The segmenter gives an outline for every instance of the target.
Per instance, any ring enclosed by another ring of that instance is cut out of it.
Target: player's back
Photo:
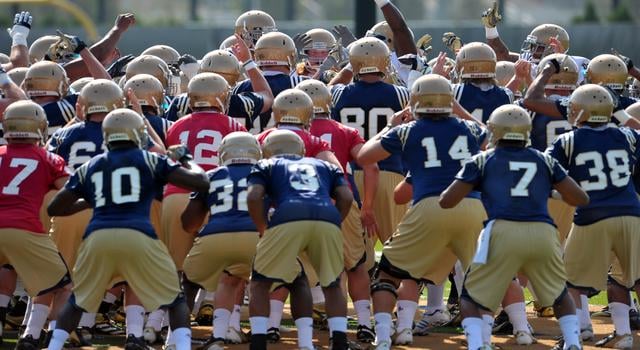
[[[64,126],[75,117],[75,105],[78,98],[78,94],[71,94],[57,101],[47,103],[42,106],[45,111],[49,125],[48,130],[49,135],[52,135],[55,131]]]
[[[454,97],[460,104],[463,107],[477,119],[486,123],[493,111],[497,108],[503,105],[512,103],[513,99],[512,94],[505,88],[495,85],[484,87],[477,86],[472,83],[462,83],[453,85]]]
[[[103,136],[101,123],[89,121],[83,121],[58,130],[51,138],[49,143],[48,150],[61,156],[67,163],[69,167],[76,169],[81,165],[88,161],[93,157],[106,151],[103,140]]]
[[[144,117],[149,121],[149,123],[164,144],[165,140],[166,142],[166,137],[168,130],[172,124],[171,122],[161,116],[150,114],[145,113]]]
[[[331,119],[317,118],[312,120],[310,129],[309,130],[310,134],[320,138],[328,143],[331,149],[340,163],[343,169],[347,169],[347,163],[354,160],[351,153],[352,148],[365,142],[356,129],[354,129]]]
[[[629,215],[640,216],[640,204],[631,177],[632,172],[636,164],[640,145],[640,135],[635,131],[625,127],[621,128],[606,126],[598,128],[583,127],[561,135],[554,143],[549,151],[568,171],[570,176],[588,193],[591,202],[586,206],[577,208],[574,223],[584,225],[609,217]]]
[[[396,127],[382,138],[382,146],[388,151],[402,154],[402,160],[412,176],[413,186],[413,203],[430,196],[438,196],[452,181],[464,162],[480,151],[480,144],[483,137],[481,129],[475,124],[452,117],[437,120],[424,118]],[[477,199],[477,193],[473,194]]]
[[[0,227],[8,227],[24,229],[33,232],[44,232],[43,227],[39,217],[39,213],[45,194],[51,189],[54,181],[61,177],[68,176],[68,172],[65,169],[65,163],[62,158],[36,145],[30,144],[13,144],[0,147]]]
[[[136,148],[114,149],[95,157],[80,167],[68,186],[90,203],[94,210],[91,221],[86,231],[85,236],[98,229],[111,228],[129,228],[137,230],[155,238],[155,233],[149,219],[150,206],[157,193],[157,189],[167,181],[166,177],[176,164],[171,162],[165,157]]]
[[[543,151],[550,146],[557,137],[572,130],[572,128],[568,121],[564,118],[551,117],[535,112],[531,112],[532,118],[531,147],[540,151]]]
[[[219,167],[207,173],[210,181],[210,188],[206,199],[207,205],[210,209],[208,222],[200,231],[199,235],[201,236],[218,233],[257,231],[256,227],[248,213],[247,202],[247,178],[253,166],[252,164],[234,164]]]
[[[330,150],[329,144],[325,141],[313,135],[307,131],[296,126],[280,125],[281,126],[268,129],[257,135],[256,138],[261,145],[269,134],[276,130],[280,130],[284,129],[289,130],[297,134],[302,140],[305,146],[305,157],[315,157],[321,152]]]
[[[266,184],[267,194],[275,208],[269,224],[271,226],[290,221],[311,220],[329,221],[339,226],[341,221],[340,214],[332,202],[331,193],[336,186],[344,183],[343,174],[336,166],[314,158],[285,155],[262,160],[257,165],[252,172],[258,172],[269,181]]]
[[[518,221],[539,221],[554,224],[548,213],[547,204],[553,184],[562,179],[553,177],[566,173],[559,169],[557,161],[550,156],[532,148],[516,147],[500,147],[475,155],[472,160],[482,176],[479,182],[479,188],[482,193],[482,200],[487,212],[489,220],[500,219]]]

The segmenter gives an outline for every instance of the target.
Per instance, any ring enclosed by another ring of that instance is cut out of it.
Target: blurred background
[[[34,25],[30,42],[42,35],[55,33],[55,28],[80,35],[89,41],[95,41],[111,27],[117,13],[131,12],[136,15],[136,25],[122,38],[119,47],[123,53],[137,54],[149,46],[160,43],[171,45],[182,53],[190,53],[198,57],[218,47],[219,43],[232,33],[236,16],[250,9],[260,9],[272,15],[281,31],[292,35],[316,27],[329,29],[338,24],[344,24],[360,35],[374,23],[383,19],[373,0],[20,0],[0,0],[0,24],[9,28],[15,11],[28,10],[34,14]],[[612,47],[640,62],[640,0],[499,0],[504,20],[499,27],[500,35],[512,51],[518,51],[523,40],[532,28],[541,23],[554,23],[564,26],[571,35],[571,54],[589,57],[609,51]],[[427,32],[434,37],[432,57],[444,48],[439,39],[444,32],[452,31],[462,37],[465,42],[485,40],[480,18],[481,12],[492,4],[493,0],[393,0],[405,16],[417,39]],[[0,45],[8,52],[11,40],[7,35],[0,37]]]

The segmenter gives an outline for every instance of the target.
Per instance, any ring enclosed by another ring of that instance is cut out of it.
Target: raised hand
[[[340,39],[342,45],[346,47],[347,46],[353,42],[357,40],[357,39],[353,33],[349,30],[349,28],[343,25],[338,25],[333,28],[332,32],[336,37],[336,39]]]
[[[497,1],[494,1],[492,7],[486,10],[482,13],[482,17],[481,20],[484,26],[488,28],[494,28],[502,20],[502,16],[498,11]]]

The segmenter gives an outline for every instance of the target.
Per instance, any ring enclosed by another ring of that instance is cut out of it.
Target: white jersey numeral
[[[112,203],[117,204],[134,203],[140,201],[141,183],[140,174],[138,169],[134,167],[124,167],[117,169],[111,173],[111,199]],[[104,173],[100,171],[92,174],[91,179],[94,185],[94,199],[96,208],[103,207],[106,203],[106,199],[104,193]],[[123,182],[128,181],[130,191],[127,195],[123,193]]]
[[[33,159],[23,158],[13,158],[8,166],[12,168],[23,167],[8,184],[2,188],[2,193],[6,195],[18,195],[20,191],[19,185],[30,175],[35,171],[38,165],[38,161]],[[0,158],[0,163],[1,165],[2,158]]]
[[[218,202],[211,205],[210,210],[211,215],[231,210],[235,200],[236,209],[240,211],[248,211],[247,200],[247,180],[244,178],[235,183],[230,178],[221,179],[212,181],[209,188],[210,193],[217,193]],[[236,198],[233,197],[234,186],[239,190]]]
[[[287,169],[294,175],[291,179],[291,185],[294,189],[304,191],[317,191],[319,188],[319,183],[317,175],[315,168],[311,165],[307,164],[290,164]]]
[[[533,179],[537,171],[537,164],[530,162],[523,162],[509,161],[509,171],[518,171],[525,170],[522,176],[518,182],[515,187],[511,188],[510,193],[512,197],[528,197],[529,195],[528,187]]]
[[[197,132],[196,137],[197,142],[193,148],[194,152],[194,161],[200,165],[218,165],[219,161],[217,154],[223,136],[219,131],[211,130],[201,130]],[[181,143],[188,146],[189,135],[190,131],[187,130],[180,133],[179,138]],[[206,151],[214,153],[216,154],[214,155],[206,157],[202,154]]]
[[[589,169],[589,174],[592,178],[596,178],[594,181],[584,180],[580,182],[580,186],[586,191],[591,191],[604,190],[608,185],[607,175],[604,171],[604,163],[602,155],[595,151],[591,151],[578,154],[575,159],[575,164],[579,166],[586,165],[589,161],[592,165]],[[609,174],[610,182],[614,187],[623,187],[627,185],[629,181],[631,172],[629,168],[629,158],[628,153],[624,150],[609,150],[605,155],[607,165],[610,170]]]
[[[469,152],[467,136],[459,135],[449,149],[448,154],[452,160],[459,160],[461,165],[463,162],[471,157],[471,153]],[[442,162],[438,158],[437,149],[434,137],[427,137],[422,140],[422,146],[426,149],[427,161],[424,162],[424,168],[442,167]]]

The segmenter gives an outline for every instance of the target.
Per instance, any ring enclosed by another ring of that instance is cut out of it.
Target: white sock
[[[453,277],[455,284],[456,289],[458,294],[456,295],[460,296],[462,295],[462,291],[465,274],[465,270],[463,269],[460,261],[458,260],[454,266],[454,271],[455,273]]]
[[[303,348],[314,349],[313,342],[313,319],[310,317],[302,317],[295,320],[295,322],[298,334],[298,348],[302,349]]]
[[[85,327],[92,328],[95,324],[96,317],[96,313],[83,313],[82,315],[78,326],[81,327]]]
[[[592,324],[589,311],[589,299],[586,295],[582,295],[581,293],[580,298],[582,306],[580,309],[577,309],[577,316],[579,317],[580,327],[581,331],[583,329],[592,328]]]
[[[31,314],[24,335],[31,335],[35,339],[39,339],[41,331],[45,324],[48,317],[49,312],[49,308],[47,305],[39,304],[34,304],[31,310]]]
[[[176,350],[191,350],[191,330],[186,327],[182,327],[174,330],[173,331],[174,343],[176,346]]]
[[[147,320],[146,327],[148,327],[152,328],[157,332],[161,331],[162,327],[163,317],[164,319],[165,311],[162,309],[157,309],[149,314]]]
[[[27,303],[26,309],[25,312],[25,316],[22,321],[21,325],[25,327],[28,323],[31,315],[31,311],[33,306],[32,298],[29,297]]]
[[[438,310],[445,310],[444,299],[444,285],[439,285],[427,284],[427,302],[426,313],[430,314]]]
[[[279,300],[271,299],[270,302],[269,326],[269,328],[280,328],[281,320],[283,315],[284,303]]]
[[[51,338],[48,349],[51,350],[61,350],[69,336],[69,333],[61,329],[55,329],[53,332],[52,338]]]
[[[482,332],[482,340],[484,344],[486,344],[490,345],[491,343],[492,329],[494,325],[494,318],[492,315],[484,314],[482,316],[483,323]]]
[[[333,332],[342,332],[346,333],[347,331],[347,318],[345,317],[332,317],[327,320],[329,328],[329,332],[330,336]]]
[[[398,331],[402,331],[404,329],[412,329],[413,322],[418,305],[416,302],[409,300],[397,300],[397,327]]]
[[[7,308],[11,299],[11,296],[2,294],[0,294],[0,308]]]
[[[617,334],[622,335],[631,334],[629,319],[629,312],[630,306],[626,304],[622,303],[615,302],[611,302],[609,305],[609,309],[611,313],[611,317]]]
[[[462,320],[462,324],[468,344],[468,349],[477,349],[483,346],[483,339],[482,335],[483,331],[483,321],[481,318],[473,317],[468,317]]]
[[[56,329],[57,321],[55,320],[51,320],[48,325],[47,329],[48,331],[52,331]]]
[[[580,338],[579,340],[580,332],[577,315],[565,315],[558,319],[559,326],[560,326],[565,344],[564,345],[564,350],[573,345],[580,347]]]
[[[258,316],[254,316],[249,318],[251,329],[251,334],[267,334],[267,331],[269,323],[269,319],[268,317]]]
[[[171,345],[175,345],[175,340],[174,335],[170,327],[169,326],[165,343],[165,347],[167,347]]]
[[[229,326],[229,321],[231,313],[229,310],[223,308],[219,308],[214,310],[213,319],[213,337],[216,338],[222,338],[222,339],[226,338],[227,331]]]
[[[144,319],[145,311],[143,307],[139,305],[129,305],[125,306],[126,320],[126,335],[132,334],[136,337],[142,337],[143,335]]]
[[[513,326],[514,333],[520,331],[529,332],[528,324],[527,320],[526,311],[526,306],[524,302],[517,302],[504,307],[504,311],[508,314],[509,319]]]
[[[371,303],[369,299],[359,300],[353,302],[354,308],[356,312],[359,325],[363,325],[367,327],[371,327],[371,320],[370,322],[371,314]]]
[[[314,305],[321,304],[325,302],[324,294],[321,287],[320,286],[316,286],[312,288],[311,287],[311,292]]]
[[[392,317],[390,313],[385,313],[382,312],[374,314],[375,327],[376,339],[376,344],[378,344],[382,341],[386,341],[390,342],[391,338],[390,338],[392,323]]]
[[[239,305],[234,305],[233,310],[229,319],[229,327],[231,327],[238,331],[242,330],[241,329],[240,320],[241,322],[241,306]]]
[[[162,324],[161,328],[169,327],[169,322],[170,320],[169,315],[166,311],[163,319],[162,320]]]
[[[106,292],[104,297],[103,300],[105,302],[111,304],[115,303],[116,299],[117,301],[117,296],[109,292]]]

